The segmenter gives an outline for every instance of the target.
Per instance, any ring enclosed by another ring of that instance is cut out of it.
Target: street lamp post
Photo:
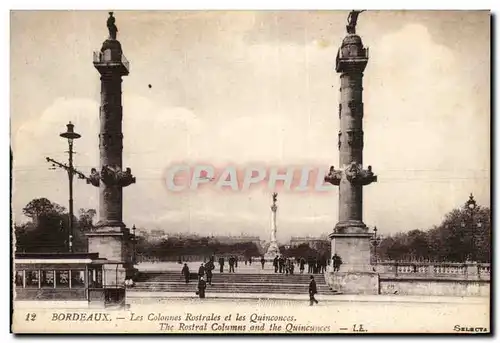
[[[469,217],[469,227],[471,234],[470,255],[471,261],[476,261],[477,256],[476,253],[475,230],[477,228],[481,228],[482,224],[480,221],[476,223],[474,221],[474,213],[477,207],[477,204],[471,192],[468,200],[465,205],[465,207]],[[462,228],[466,228],[466,224],[462,222],[461,224]]]
[[[135,266],[136,262],[136,244],[137,240],[136,233],[136,229],[135,225],[133,225],[132,230],[132,235],[133,251],[133,255],[132,262]]]
[[[374,248],[375,265],[378,261],[377,251],[377,248],[380,243],[381,239],[379,235],[378,237],[377,234],[378,230],[376,226],[373,228],[374,234],[372,240],[372,244]]]
[[[70,121],[67,125],[67,131],[59,135],[63,138],[65,138],[68,140],[69,150],[69,167],[67,170],[69,182],[69,230],[68,234],[69,238],[68,243],[69,252],[73,251],[72,243],[73,245],[73,182],[73,176],[75,172],[73,164],[73,140],[81,137],[81,135],[74,132],[74,126]]]

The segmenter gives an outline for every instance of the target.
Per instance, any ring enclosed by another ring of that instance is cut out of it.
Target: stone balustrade
[[[482,263],[468,262],[464,263],[442,262],[403,262],[385,261],[383,262],[379,262],[373,265],[375,271],[381,274],[404,277],[407,276],[438,278],[463,278],[467,279],[471,278],[476,279],[484,279],[489,280],[491,268],[489,263]]]

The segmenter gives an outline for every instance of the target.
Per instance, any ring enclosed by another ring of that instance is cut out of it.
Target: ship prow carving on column
[[[330,167],[330,172],[325,176],[324,181],[339,187],[339,219],[329,237],[332,242],[332,255],[337,254],[343,261],[339,271],[330,270],[325,277],[331,289],[346,294],[378,294],[378,274],[374,273],[370,264],[370,240],[372,235],[363,221],[363,187],[378,181],[370,165],[364,170],[363,163],[364,133],[363,128],[364,107],[363,100],[363,74],[368,62],[368,48],[364,47],[361,37],[355,33],[358,16],[364,11],[351,11],[348,18],[347,34],[343,40],[336,57],[335,66],[336,72],[340,74],[340,101],[339,108],[340,130],[338,134],[339,164],[340,168]]]

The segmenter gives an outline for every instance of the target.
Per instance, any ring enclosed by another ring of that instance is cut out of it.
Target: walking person
[[[299,264],[300,266],[300,274],[303,274],[304,273],[305,265],[306,262],[304,258],[302,257],[300,260]]]
[[[214,264],[211,259],[209,262],[205,264],[205,273],[207,277],[207,283],[210,285],[212,285],[212,283],[213,269],[215,268]]]
[[[277,273],[278,271],[278,265],[279,261],[278,260],[278,256],[275,256],[274,261],[273,259],[274,272]]]
[[[220,269],[220,273],[223,273],[224,266],[224,262],[225,262],[223,257],[220,257],[219,260]]]
[[[315,299],[315,294],[317,294],[317,288],[316,283],[313,276],[311,274],[310,278],[309,291],[310,302],[310,306],[313,306],[314,303],[318,304],[318,300]]]
[[[189,283],[190,273],[189,268],[187,264],[188,263],[185,263],[182,269],[181,274],[183,275],[185,279],[185,283],[187,284]]]
[[[201,264],[198,271],[198,279],[204,278],[203,277],[205,273],[205,268],[203,263],[201,263]]]
[[[339,271],[340,267],[340,266],[342,263],[342,259],[335,253],[332,258],[333,269],[335,273],[335,271]]]
[[[233,273],[235,272],[234,268],[235,260],[233,256],[232,255],[229,259],[229,273],[233,272]]]
[[[260,261],[262,266],[262,269],[264,269],[265,262],[265,258],[262,256]]]
[[[313,272],[314,274],[318,274],[319,272],[320,265],[319,261],[317,257],[314,258],[313,267],[314,271]]]
[[[198,294],[200,299],[205,298],[206,283],[203,277],[202,276],[199,280],[198,285],[198,289],[197,294]]]
[[[308,268],[308,272],[309,274],[313,272],[313,268],[312,266],[313,262],[311,257],[309,256],[307,260]]]
[[[279,273],[284,273],[285,271],[284,269],[285,265],[285,261],[283,256],[280,256],[278,261],[279,265]]]

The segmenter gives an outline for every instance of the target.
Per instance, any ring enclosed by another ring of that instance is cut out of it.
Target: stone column
[[[369,165],[367,169],[363,169],[363,149],[364,145],[363,118],[364,111],[363,104],[363,73],[368,62],[368,49],[364,47],[360,36],[356,35],[351,25],[347,35],[344,39],[337,55],[336,64],[336,70],[340,75],[340,101],[338,113],[340,124],[340,130],[338,134],[339,166],[337,171],[333,165],[324,180],[339,187],[339,220],[333,231],[329,236],[332,241],[331,255],[336,254],[343,260],[338,273],[328,273],[327,280],[331,287],[345,293],[378,293],[378,274],[372,272],[370,253],[370,240],[372,236],[363,222],[363,187],[377,180]]]
[[[276,237],[277,231],[277,220],[276,216],[277,210],[278,208],[276,204],[277,200],[277,193],[273,193],[273,203],[271,207],[271,226],[270,245],[265,256],[266,258],[270,259],[274,259],[275,256],[279,254],[279,246],[278,246]]]
[[[123,133],[122,132],[122,74],[113,69],[109,68],[107,69],[102,69],[101,80],[100,132],[99,136],[100,166],[101,171],[105,168],[110,168],[121,171],[122,167]],[[100,182],[99,197],[100,205],[98,226],[124,226],[122,216],[122,187],[116,184]]]
[[[99,252],[99,257],[121,263],[117,268],[116,264],[103,267],[105,271],[113,269],[113,276],[109,274],[106,280],[113,280],[113,284],[121,284],[124,280],[126,274],[133,270],[132,261],[132,252],[128,248],[131,235],[129,229],[124,226],[122,210],[123,204],[123,188],[135,183],[135,179],[132,175],[130,168],[122,169],[123,136],[122,129],[122,77],[129,75],[129,63],[124,56],[120,42],[116,38],[114,18],[110,12],[112,21],[108,20],[108,28],[110,28],[110,37],[104,41],[100,51],[94,52],[94,58],[93,63],[100,75],[101,89],[99,148],[100,163],[99,170],[92,169],[88,182],[99,189],[99,219],[96,225],[96,230],[88,234],[89,252]]]

